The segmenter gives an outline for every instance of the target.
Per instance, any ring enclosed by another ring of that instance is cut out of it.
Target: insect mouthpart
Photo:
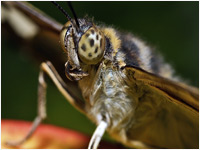
[[[67,53],[68,61],[65,66],[66,68],[66,73],[67,77],[71,80],[80,80],[82,75],[86,76],[87,72],[82,71],[81,65],[94,65],[99,63],[102,59],[105,53],[105,37],[103,33],[92,23],[86,19],[78,19],[80,26],[79,31],[74,25],[74,19],[72,22],[70,21],[66,23],[62,30],[60,35],[60,39],[63,50]]]

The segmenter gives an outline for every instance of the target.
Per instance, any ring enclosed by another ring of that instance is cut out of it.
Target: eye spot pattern
[[[84,34],[82,36],[79,42],[78,47],[78,53],[80,60],[87,64],[95,64],[100,61],[103,56],[105,47],[103,46],[105,45],[104,41],[104,36],[99,30],[95,28],[91,28]]]
[[[94,30],[92,28],[91,33],[94,34]]]
[[[88,33],[87,32],[86,37],[89,37],[90,34]]]
[[[94,45],[94,40],[92,39],[90,39],[90,47],[93,47]]]
[[[95,52],[96,54],[98,51],[98,47],[96,47]]]
[[[84,51],[86,51],[86,47],[85,44],[82,44],[81,49]]]

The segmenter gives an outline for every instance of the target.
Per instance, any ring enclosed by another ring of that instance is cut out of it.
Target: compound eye
[[[60,40],[61,46],[64,51],[66,51],[65,44],[65,36],[68,29],[71,24],[71,23],[69,20],[63,27],[60,34]]]
[[[78,53],[79,57],[83,63],[88,64],[95,64],[99,63],[102,59],[104,54],[105,48],[105,38],[102,32],[97,29],[93,27],[92,27],[84,34],[83,34],[79,42],[78,47]]]

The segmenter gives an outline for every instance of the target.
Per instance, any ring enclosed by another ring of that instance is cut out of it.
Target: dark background
[[[84,17],[87,13],[90,17],[94,17],[94,20],[102,22],[119,30],[131,32],[143,39],[148,44],[156,48],[164,56],[165,60],[171,64],[176,71],[176,74],[187,80],[192,85],[198,87],[199,67],[198,63],[199,49],[199,2],[193,2],[191,2],[72,2],[73,5],[78,17]],[[18,46],[15,45],[18,41],[11,41],[1,35],[2,44],[1,59],[1,95],[1,114],[3,119],[16,119],[32,121],[36,115],[37,109],[37,90],[39,66],[32,61],[27,55],[17,50]],[[47,99],[47,110],[48,118],[44,121],[47,123],[56,125],[80,131],[87,134],[92,134],[95,129],[95,125],[90,122],[84,115],[80,113],[71,106],[58,91],[54,85],[50,82],[48,82]],[[33,4],[53,17],[58,21],[64,24],[67,20],[50,2],[33,2]],[[62,5],[71,15],[66,3],[62,3]]]

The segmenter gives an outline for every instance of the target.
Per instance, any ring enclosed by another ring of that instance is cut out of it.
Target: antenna
[[[73,15],[75,20],[78,27],[80,28],[80,26],[78,20],[78,19],[74,10],[70,1],[67,1],[68,4]]]
[[[64,14],[71,23],[73,23],[72,20],[72,19],[69,15],[57,2],[53,1],[51,2]]]
[[[51,2],[63,13],[72,24],[76,27],[77,31],[79,31],[80,27],[77,17],[72,6],[70,2],[68,2],[68,4],[70,8],[70,9],[72,12],[75,19],[76,24],[73,23],[72,19],[69,15],[57,2],[53,1]]]

